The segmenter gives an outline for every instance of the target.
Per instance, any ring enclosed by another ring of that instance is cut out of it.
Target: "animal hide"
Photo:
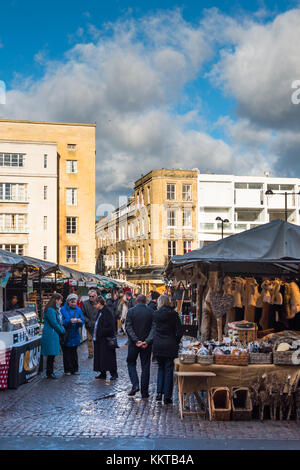
[[[244,282],[245,281],[241,278],[235,278],[235,287],[233,292],[234,302],[234,307],[241,308],[243,307],[242,298],[242,293]]]
[[[216,271],[210,271],[209,274],[208,285],[211,289],[212,291],[216,291],[218,288],[218,272]]]
[[[228,294],[222,295],[221,293],[214,291],[212,291],[210,295],[210,300],[212,311],[215,317],[219,318],[226,314],[233,306],[233,304],[234,300],[233,295]]]
[[[225,276],[223,282],[223,293],[226,294],[232,295],[232,278],[228,276]]]
[[[275,305],[282,305],[283,303],[283,298],[281,292],[280,294],[280,289],[282,284],[280,280],[276,279],[275,280],[273,283],[272,296],[271,303]]]
[[[248,305],[256,308],[258,299],[259,298],[258,285],[257,281],[253,278],[252,277],[249,283],[249,298]]]
[[[300,312],[300,292],[298,286],[295,282],[291,282],[290,284],[291,302],[291,317],[289,318],[294,318],[297,313]]]

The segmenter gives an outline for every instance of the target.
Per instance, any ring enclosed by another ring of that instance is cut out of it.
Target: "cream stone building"
[[[0,248],[22,255],[30,255],[37,258],[53,261],[57,260],[57,147],[56,143],[36,142],[21,142],[0,140]]]
[[[10,158],[4,155],[21,155],[21,146],[32,145],[26,149],[25,163],[28,167],[19,167],[20,174],[8,172],[12,169],[0,164],[0,184],[10,183],[9,178],[22,178],[29,192],[28,196],[30,200],[26,222],[28,233],[28,243],[18,242],[12,233],[1,233],[0,245],[25,245],[26,255],[36,256],[39,251],[39,258],[45,258],[44,253],[49,261],[53,261],[73,268],[80,271],[95,272],[95,124],[62,123],[8,120],[0,119],[0,142],[10,147],[3,148],[4,162]],[[52,213],[44,213],[44,205],[39,203],[40,199],[36,199],[36,194],[42,189],[27,182],[26,178],[36,178],[43,187],[42,196],[46,190],[47,205],[52,207]],[[47,238],[43,228],[40,234],[41,216],[43,224],[47,224],[47,234],[52,233],[52,238]],[[46,184],[45,176],[53,178],[53,183]],[[6,210],[7,202],[3,202],[1,210]],[[10,218],[5,219],[4,225],[10,225]],[[25,173],[31,167],[34,175]],[[52,155],[53,150],[56,154],[55,165]],[[35,155],[34,148],[39,148],[38,155]],[[43,249],[47,245],[47,254]],[[46,173],[51,169],[51,176]],[[44,161],[45,155],[47,155],[47,162]],[[11,211],[16,210],[10,206]],[[49,165],[46,169],[43,165]],[[42,147],[46,145],[50,148]]]
[[[97,272],[128,280],[140,286],[142,292],[146,293],[151,290],[162,290],[164,285],[162,273],[170,257],[178,254],[182,254],[197,248],[197,192],[198,170],[173,170],[161,169],[152,171],[135,182],[133,195],[128,199],[128,203],[114,211],[109,220],[100,220],[96,226],[97,252]]]

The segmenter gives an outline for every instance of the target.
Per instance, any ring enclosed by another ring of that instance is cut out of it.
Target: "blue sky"
[[[51,4],[33,0],[7,0],[1,7],[0,38],[0,80],[5,81],[7,92],[6,105],[0,105],[0,115],[8,118],[66,120],[84,122],[97,122],[97,200],[109,203],[119,194],[128,194],[133,181],[153,165],[169,167],[199,167],[201,171],[259,173],[267,169],[274,175],[281,174],[288,176],[300,171],[296,158],[299,153],[299,108],[289,104],[290,82],[300,78],[299,51],[294,43],[300,43],[299,1],[173,1],[169,0],[133,1],[113,0],[109,2],[52,0]]]

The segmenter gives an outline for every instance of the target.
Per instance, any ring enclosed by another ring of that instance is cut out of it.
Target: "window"
[[[77,204],[77,189],[75,188],[67,188],[66,193],[66,204],[70,206],[76,206]]]
[[[147,199],[149,205],[151,201],[150,192],[150,187],[147,187]]]
[[[248,185],[248,189],[259,189],[257,190],[263,189],[263,184],[261,183],[249,183]]]
[[[47,168],[47,154],[44,154],[44,168]]]
[[[0,249],[1,248],[6,251],[7,251],[21,255],[24,255],[24,245],[7,244],[5,245],[0,245]]]
[[[176,211],[174,210],[168,210],[167,213],[167,226],[170,227],[176,227]]]
[[[148,233],[152,232],[151,231],[151,218],[148,214]]]
[[[16,201],[25,202],[25,184],[0,183],[0,201]]]
[[[191,251],[192,247],[192,242],[190,241],[184,241],[183,244],[183,254],[185,254]]]
[[[142,249],[142,264],[145,265],[145,259],[146,251],[144,246]]]
[[[44,186],[44,200],[47,200],[47,191],[48,187],[46,186]]]
[[[0,153],[0,166],[17,167],[24,167],[24,154],[12,154]]]
[[[0,214],[0,230],[3,232],[10,233],[14,233],[23,232],[25,229],[25,214]]]
[[[44,216],[43,224],[44,230],[47,230],[47,216]]]
[[[77,233],[77,217],[66,217],[66,233],[69,234],[73,234]]]
[[[176,241],[170,240],[172,241],[168,241],[168,259],[172,258],[171,257],[176,255]]]
[[[167,184],[167,200],[175,200],[176,196],[176,184]]]
[[[77,172],[77,160],[67,160],[66,165],[68,175],[69,174],[76,174]]]
[[[235,189],[247,189],[247,183],[235,183]]]
[[[71,151],[76,151],[76,144],[68,144],[68,150]]]
[[[183,227],[192,227],[192,209],[183,209]]]
[[[66,262],[69,263],[77,263],[77,255],[78,255],[77,251],[78,247],[76,246],[67,246],[66,251]]]
[[[260,222],[261,220],[262,215],[263,215],[261,211],[249,210],[239,210],[235,212],[235,219],[236,221],[255,222]]]
[[[46,260],[47,260],[47,246],[44,246],[43,251],[43,257],[44,255],[43,259]]]
[[[190,201],[192,200],[191,193],[191,185],[189,184],[183,184],[182,187],[182,200],[185,201]]]

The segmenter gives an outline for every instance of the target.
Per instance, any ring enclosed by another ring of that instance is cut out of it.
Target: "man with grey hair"
[[[125,327],[128,337],[128,351],[127,362],[129,375],[132,385],[132,390],[127,394],[130,396],[134,396],[139,390],[139,380],[136,368],[136,364],[138,356],[140,357],[142,371],[141,376],[141,392],[142,398],[148,399],[149,395],[148,391],[150,374],[150,363],[153,337],[154,333],[154,328],[153,319],[154,311],[146,305],[146,296],[142,294],[138,294],[136,301],[136,306],[128,310]]]
[[[95,289],[90,289],[88,295],[89,299],[83,302],[82,307],[82,311],[84,316],[87,333],[88,358],[93,358],[93,333],[96,320],[98,315],[98,311],[95,306],[95,301],[97,297],[97,293]]]

